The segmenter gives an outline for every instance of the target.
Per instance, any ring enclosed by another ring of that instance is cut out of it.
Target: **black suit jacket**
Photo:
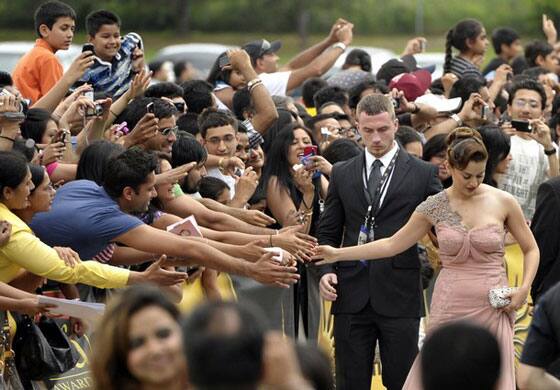
[[[532,285],[532,295],[534,302],[551,287],[560,281],[560,177],[555,177],[541,184],[538,190],[536,202],[536,210],[531,223],[531,229],[537,242],[540,252],[540,261],[536,275]]]
[[[369,261],[364,264],[358,260],[332,264],[321,267],[321,276],[334,271],[338,276],[337,298],[332,307],[332,314],[355,313],[361,311],[369,301],[377,313],[391,317],[419,317],[422,313],[420,267],[416,244],[404,252],[392,258]],[[363,178],[364,153],[350,160],[337,164],[333,167],[324,211],[321,217],[318,234],[319,243],[336,247],[356,245],[360,226],[363,222],[368,206]],[[401,147],[385,197],[376,217],[374,227],[375,239],[389,237],[404,226],[417,206],[429,196],[441,191],[442,187],[437,175],[437,168],[408,154]]]

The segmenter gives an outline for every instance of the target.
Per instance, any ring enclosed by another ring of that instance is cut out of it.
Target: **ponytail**
[[[450,29],[447,33],[446,37],[445,48],[445,56],[444,69],[444,73],[449,73],[450,71],[452,56],[452,46],[454,31],[454,29]]]

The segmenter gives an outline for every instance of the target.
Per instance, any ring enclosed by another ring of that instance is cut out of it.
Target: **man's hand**
[[[506,85],[508,81],[508,75],[513,75],[513,71],[511,67],[507,64],[501,64],[496,70],[495,77],[493,81],[493,83],[497,83],[500,87],[502,87]]]
[[[258,210],[244,210],[238,218],[245,222],[255,226],[265,227],[273,224],[277,221],[275,219]]]
[[[80,79],[89,68],[93,65],[94,61],[94,57],[92,51],[88,51],[80,53],[72,63],[68,69],[65,74],[69,79],[72,84]]]
[[[302,226],[298,225],[299,226],[289,226],[280,230],[279,234],[272,236],[273,245],[282,248],[305,261],[310,261],[316,247],[317,239],[301,232]]]
[[[125,136],[121,138],[124,142],[124,147],[129,148],[138,144],[142,144],[151,138],[157,135],[158,129],[158,124],[159,120],[151,113],[147,113],[140,119],[130,133]]]
[[[64,261],[66,265],[72,268],[73,268],[81,262],[81,260],[78,253],[68,247],[53,247],[53,248],[57,253],[59,257],[60,258]]]
[[[76,124],[80,124],[80,127],[83,127],[83,123],[86,112],[88,108],[95,109],[95,104],[92,100],[87,97],[83,96],[76,97],[76,99],[63,114],[60,120],[61,127],[66,128],[72,128]]]
[[[243,170],[245,169],[245,165],[241,159],[237,157],[228,157],[223,159],[222,164],[223,167],[225,171],[226,171],[231,175],[233,175],[237,169]]]
[[[328,301],[335,301],[337,298],[337,294],[335,286],[338,284],[337,275],[334,273],[329,273],[322,276],[320,280],[319,286],[320,294],[322,298]]]
[[[266,252],[263,248],[267,246],[267,240],[263,239],[252,241],[242,246],[242,251],[244,254],[243,258],[249,261],[254,262],[258,261]]]
[[[346,45],[346,46],[350,45],[353,39],[353,24],[349,23],[347,23],[339,29],[336,33],[336,35],[337,41],[342,43]]]
[[[530,123],[533,129],[534,130],[530,133],[530,136],[543,146],[547,150],[551,150],[553,147],[550,128],[540,119],[535,120],[531,120]]]
[[[552,45],[556,44],[557,38],[557,31],[555,27],[554,22],[549,18],[548,18],[546,14],[542,14],[542,26],[543,32],[547,38],[548,43]]]
[[[441,78],[442,83],[444,90],[445,96],[448,97],[450,92],[453,85],[458,79],[458,78],[455,74],[451,73],[445,73]]]
[[[339,42],[339,40],[337,36],[338,31],[343,27],[348,24],[350,24],[350,22],[342,18],[338,18],[332,26],[328,35],[327,40],[329,44],[333,44]]]
[[[266,252],[256,263],[249,263],[249,267],[248,276],[263,284],[274,284],[284,288],[288,288],[299,280],[300,276],[297,273],[297,268],[295,267],[282,266],[276,261],[271,258],[275,255],[271,252]]]
[[[76,100],[84,95],[85,92],[92,91],[93,87],[89,84],[86,83],[78,87],[66,98],[59,104],[53,113],[53,117],[59,118],[63,116],[63,115]]]
[[[190,162],[190,163],[182,165],[170,170],[156,175],[156,185],[163,184],[174,184],[188,175],[188,173],[191,169],[197,165],[197,162]]]
[[[8,243],[11,235],[11,229],[12,227],[10,223],[4,220],[0,220],[0,247]]]
[[[240,176],[235,185],[235,198],[242,199],[246,201],[251,198],[255,191],[258,185],[258,176],[254,171],[252,167],[248,167],[244,172],[242,176]]]
[[[465,121],[470,120],[479,119],[481,116],[480,109],[486,104],[479,93],[472,93],[469,98],[464,104],[461,110],[458,115],[464,123]]]
[[[427,42],[426,38],[422,37],[417,37],[408,41],[404,50],[402,54],[402,56],[408,55],[412,55],[420,53],[421,53],[426,50],[425,49]]]
[[[141,277],[138,281],[146,283],[146,282],[155,284],[163,286],[171,286],[186,280],[188,277],[187,273],[173,271],[173,267],[163,267],[166,260],[166,255],[162,255],[158,260],[148,267],[145,271],[141,273]]]

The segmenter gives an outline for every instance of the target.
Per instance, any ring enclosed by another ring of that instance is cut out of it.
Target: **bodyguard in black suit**
[[[531,224],[531,229],[539,247],[540,255],[540,260],[537,272],[532,284],[531,293],[534,302],[560,280],[560,177],[555,177],[541,184],[538,189],[536,204],[536,209]]]
[[[322,297],[333,301],[336,378],[338,390],[370,390],[375,346],[379,340],[383,382],[388,390],[400,390],[417,353],[419,319],[422,314],[420,268],[416,245],[393,258],[364,262],[357,260],[322,267],[320,286]],[[353,246],[358,243],[361,226],[369,239],[378,239],[390,236],[404,226],[417,206],[429,196],[442,190],[437,174],[437,168],[411,156],[393,140],[398,126],[391,100],[383,95],[370,95],[362,99],[357,108],[358,127],[367,152],[335,166],[331,173],[329,189],[318,233],[319,243],[334,246]],[[369,204],[373,204],[371,224],[365,223]]]

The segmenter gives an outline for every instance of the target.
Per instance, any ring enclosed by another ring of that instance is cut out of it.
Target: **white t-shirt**
[[[266,73],[262,73],[257,76],[262,80],[264,86],[268,89],[270,96],[286,96],[288,83],[291,71],[282,71],[284,72]]]
[[[544,147],[536,141],[531,139],[527,140],[517,136],[511,136],[511,150],[512,160],[509,165],[508,172],[501,177],[498,184],[499,188],[513,195],[519,203],[527,220],[531,220],[535,211],[536,203],[536,196],[539,185],[547,179],[547,172],[549,168],[548,158],[544,153]]]
[[[209,170],[208,169],[207,175],[213,177],[215,177],[223,181],[228,185],[230,192],[230,200],[234,198],[235,192],[235,187],[236,181],[233,177],[228,175],[224,175],[218,168],[213,168]]]

